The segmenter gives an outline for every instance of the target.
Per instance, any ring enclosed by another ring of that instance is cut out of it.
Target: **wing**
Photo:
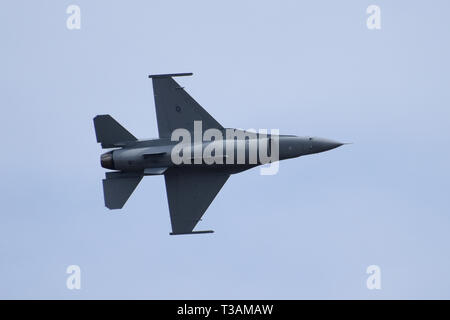
[[[171,77],[174,76],[183,76],[192,74],[170,74],[166,75],[151,75],[150,78],[152,78],[158,128],[160,138],[170,138],[173,130],[180,128],[184,128],[192,132],[194,128],[194,121],[202,121],[202,127],[203,131],[210,128],[223,129],[221,125],[205,110]]]
[[[165,179],[170,215],[173,234],[186,234],[211,232],[213,231],[192,231],[230,175],[210,169],[186,168],[172,168],[165,172]]]

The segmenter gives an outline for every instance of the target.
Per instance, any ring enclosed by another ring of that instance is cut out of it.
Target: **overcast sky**
[[[450,62],[448,1],[294,1],[6,1],[0,12],[0,87],[1,123],[0,298],[57,298],[244,299],[253,298],[288,299],[315,298],[335,299],[450,298],[450,149]],[[177,79],[185,88],[224,127],[279,129],[281,134],[310,135],[355,143],[324,153],[283,161],[276,176],[261,176],[256,168],[230,178],[199,224],[197,230],[214,229],[213,235],[168,236],[171,230],[163,176],[144,178],[122,211],[110,211],[104,207],[101,182],[105,170],[98,165],[102,151],[95,138],[92,119],[96,114],[110,114],[138,138],[158,137],[150,73],[193,72],[195,76]],[[73,3],[81,8],[81,30],[68,30],[66,8]],[[366,8],[373,3],[381,8],[381,30],[368,30]],[[68,290],[66,269],[70,264],[81,267],[81,290]],[[381,290],[368,290],[366,268],[375,264],[381,269]]]

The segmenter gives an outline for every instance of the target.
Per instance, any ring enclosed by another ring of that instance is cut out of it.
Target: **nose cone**
[[[103,168],[110,169],[114,170],[114,164],[112,151],[111,151],[101,155],[101,165]]]
[[[311,153],[317,153],[327,151],[338,147],[343,145],[343,143],[328,139],[323,138],[319,138],[313,137],[315,138],[310,138],[311,144]]]

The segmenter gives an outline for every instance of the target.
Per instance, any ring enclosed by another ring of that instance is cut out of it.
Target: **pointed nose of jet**
[[[311,144],[310,149],[311,147],[311,153],[317,153],[326,151],[339,147],[343,145],[343,143],[336,141],[328,139],[322,138],[312,137],[314,138],[310,138]]]

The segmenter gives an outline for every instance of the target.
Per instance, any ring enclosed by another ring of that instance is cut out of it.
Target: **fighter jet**
[[[193,73],[180,73],[176,74],[161,74],[148,76],[152,79],[159,139],[139,140],[109,115],[98,115],[93,119],[97,141],[105,149],[113,149],[101,155],[101,166],[112,171],[106,172],[103,181],[104,203],[108,209],[121,209],[144,176],[164,175],[172,230],[171,235],[209,233],[214,231],[194,231],[195,227],[230,175],[261,165],[272,165],[278,161],[326,151],[341,146],[343,143],[323,138],[273,134],[225,128],[194,100],[173,78],[177,76],[189,76]]]

